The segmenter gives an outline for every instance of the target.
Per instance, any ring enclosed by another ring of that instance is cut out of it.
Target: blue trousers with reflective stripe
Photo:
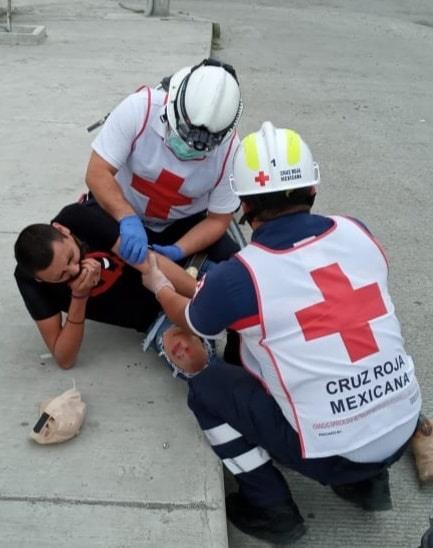
[[[380,463],[355,463],[339,456],[314,459],[303,459],[298,435],[285,418],[273,397],[267,393],[259,382],[242,368],[222,362],[215,367],[209,367],[188,381],[189,388],[188,403],[215,452],[229,470],[235,475],[241,493],[253,506],[268,507],[286,502],[290,497],[290,491],[283,476],[272,463],[272,458],[283,465],[325,485],[330,484],[336,485],[357,482],[374,476],[400,458],[406,448],[407,442],[392,457]]]

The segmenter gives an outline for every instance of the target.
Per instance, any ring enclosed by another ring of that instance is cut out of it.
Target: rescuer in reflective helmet
[[[219,261],[232,255],[239,247],[225,234],[233,213],[239,207],[239,200],[231,191],[228,172],[238,140],[236,128],[243,109],[238,81],[234,69],[230,66],[211,59],[206,59],[198,65],[181,69],[155,89],[145,86],[126,98],[109,116],[93,144],[86,179],[90,191],[101,207],[120,223],[121,255],[129,263],[140,263],[146,257],[148,246],[178,262],[198,251],[206,250],[213,261]]]
[[[235,129],[242,111],[242,105],[237,77],[232,67],[224,65],[223,71],[220,64],[212,64],[208,61],[195,67],[182,69],[171,78],[168,94],[167,115],[170,131],[167,141],[181,160],[191,156],[202,157],[204,152],[208,152],[212,150],[230,137]]]
[[[387,283],[388,267],[382,248],[363,224],[349,217],[316,215],[310,212],[320,179],[318,166],[304,140],[293,130],[275,127],[266,121],[259,130],[245,137],[235,153],[231,179],[233,191],[240,197],[244,214],[253,230],[251,242],[234,257],[206,273],[192,301],[177,294],[169,284],[164,285],[156,274],[143,276],[143,283],[153,292],[170,319],[181,327],[209,340],[229,326],[240,334],[242,368],[224,363],[197,371],[190,377],[188,403],[215,452],[236,479],[240,489],[226,498],[228,518],[243,532],[274,543],[291,543],[304,534],[304,521],[281,472],[274,465],[272,460],[332,488],[337,495],[367,511],[382,511],[392,508],[387,468],[400,458],[416,428],[421,406],[421,396],[411,357],[406,352]],[[159,285],[147,282],[154,276]]]

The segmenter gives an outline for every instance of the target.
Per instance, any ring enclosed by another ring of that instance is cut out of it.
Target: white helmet
[[[249,195],[263,194],[318,185],[320,181],[319,166],[313,159],[310,149],[307,145],[294,130],[275,128],[271,122],[265,121],[259,131],[250,134],[244,138],[235,153],[233,161],[233,174],[231,178],[231,186],[234,193],[240,196]]]
[[[168,92],[167,117],[170,126],[190,147],[200,151],[209,151],[229,137],[236,127],[243,109],[238,81],[234,70],[231,66],[206,58],[202,63],[193,67],[186,67],[177,72],[171,77]]]

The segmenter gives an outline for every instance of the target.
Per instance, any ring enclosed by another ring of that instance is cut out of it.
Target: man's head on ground
[[[212,352],[210,346],[195,335],[186,331],[179,327],[172,325],[163,333],[161,344],[163,353],[169,363],[175,367],[174,371],[183,374],[187,377],[194,375],[203,369],[208,363],[210,353]]]
[[[82,256],[82,251],[80,245],[68,228],[58,223],[51,224],[34,224],[27,227],[20,233],[15,243],[15,257],[19,267],[28,275],[38,280],[50,283],[57,283],[68,282],[77,276],[80,271],[80,263]]]
[[[309,211],[313,205],[316,192],[315,187],[320,181],[319,166],[313,159],[311,152],[308,146],[297,133],[289,129],[275,128],[271,122],[264,122],[260,130],[249,135],[243,139],[234,156],[231,181],[232,189],[241,199],[245,219],[252,223],[261,223],[272,219],[286,213],[302,211]]]
[[[167,144],[180,159],[190,159],[194,157],[201,157],[229,138],[238,124],[243,108],[237,76],[232,66],[210,59],[205,59],[199,64],[192,67],[186,67],[177,72],[171,77],[168,94],[167,113],[168,124],[170,129]]]

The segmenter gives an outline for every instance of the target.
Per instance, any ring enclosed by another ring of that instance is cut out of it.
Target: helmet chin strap
[[[254,219],[256,215],[260,213],[260,211],[256,209],[253,209],[243,214],[240,219],[239,222],[240,225],[245,225],[246,221],[251,227],[251,224]]]

